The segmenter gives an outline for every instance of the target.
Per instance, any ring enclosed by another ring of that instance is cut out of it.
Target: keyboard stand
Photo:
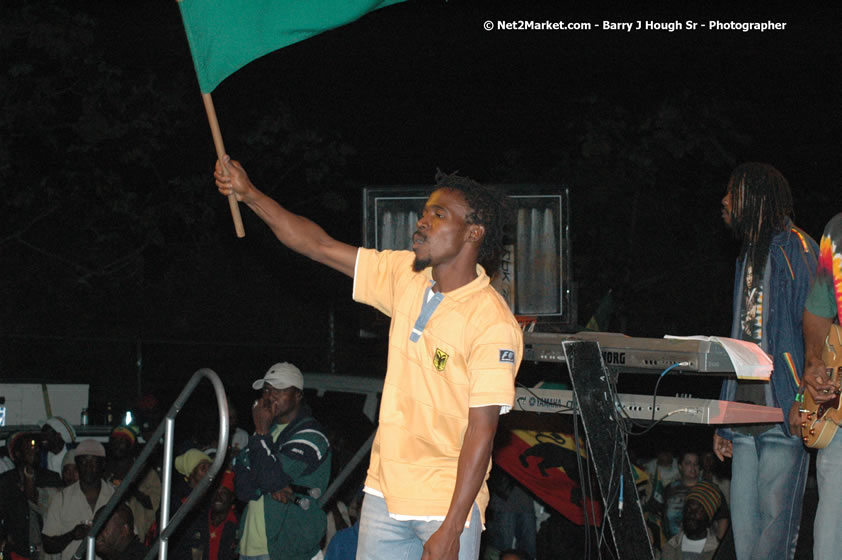
[[[632,560],[652,560],[654,556],[626,448],[616,446],[617,437],[621,437],[619,422],[625,422],[618,414],[615,404],[608,397],[610,393],[608,373],[603,364],[598,343],[594,341],[563,341],[562,346],[573,387],[573,393],[583,423],[589,458],[594,467],[617,557]],[[619,506],[620,477],[622,477],[622,511]],[[620,471],[616,471],[618,461],[621,465]],[[580,473],[582,481],[587,478]]]

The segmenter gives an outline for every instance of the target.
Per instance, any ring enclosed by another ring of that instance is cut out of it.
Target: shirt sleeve
[[[500,405],[506,412],[513,405],[515,393],[515,377],[522,358],[522,333],[516,326],[507,322],[500,322],[484,330],[473,343],[467,365],[470,374],[471,388],[469,407]]]
[[[235,473],[234,481],[235,483],[235,493],[238,499],[245,502],[252,500],[257,499],[262,495],[249,460],[249,451],[248,446],[241,450],[233,462],[233,469]],[[260,443],[255,439],[255,444]],[[252,443],[250,438],[249,443]]]
[[[248,447],[250,472],[255,488],[249,489],[244,494],[254,493],[258,495],[269,494],[288,486],[304,473],[313,470],[326,459],[329,446],[328,439],[321,430],[311,427],[293,434],[291,438],[275,450],[270,436],[252,436]]]
[[[247,452],[249,456],[250,469],[255,483],[260,494],[269,494],[285,487],[291,482],[291,477],[284,469],[279,457],[275,453],[271,435],[255,435],[251,436]]]
[[[284,471],[290,476],[292,483],[301,476],[314,471],[328,458],[329,446],[328,437],[319,429],[311,428],[297,433],[280,448],[280,458]]]
[[[806,301],[805,306],[807,310],[818,316],[831,318],[838,315],[840,303],[837,298],[842,296],[842,214],[838,214],[828,223],[823,233],[820,243],[818,265],[814,282]]]
[[[357,302],[370,305],[391,318],[398,279],[412,273],[413,253],[406,251],[377,251],[360,247],[355,268],[353,298]]]

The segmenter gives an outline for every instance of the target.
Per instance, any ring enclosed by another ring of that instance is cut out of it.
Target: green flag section
[[[398,3],[404,0],[178,0],[202,94],[210,93],[227,77],[250,62],[268,53],[354,21],[366,14],[379,8]]]

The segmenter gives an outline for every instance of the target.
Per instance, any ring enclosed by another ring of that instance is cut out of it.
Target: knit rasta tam
[[[701,505],[706,514],[708,521],[712,520],[716,512],[721,506],[723,497],[721,492],[715,484],[705,481],[700,481],[691,488],[685,499],[685,503],[696,501]]]

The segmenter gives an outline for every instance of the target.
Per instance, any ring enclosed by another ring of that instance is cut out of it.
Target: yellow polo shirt
[[[425,293],[432,284],[431,269],[417,273],[412,270],[414,253],[407,251],[377,251],[361,248],[358,253],[354,278],[354,300],[372,306],[391,317],[387,371],[381,403],[378,431],[374,441],[365,486],[383,494],[390,514],[415,517],[446,516],[455,486],[458,460],[471,407],[501,405],[506,411],[512,406],[515,394],[514,381],[522,356],[522,331],[506,303],[494,288],[482,267],[477,267],[478,277],[467,285],[445,294],[414,342],[409,338],[425,303]],[[488,489],[484,482],[476,500],[483,517],[488,501]]]

